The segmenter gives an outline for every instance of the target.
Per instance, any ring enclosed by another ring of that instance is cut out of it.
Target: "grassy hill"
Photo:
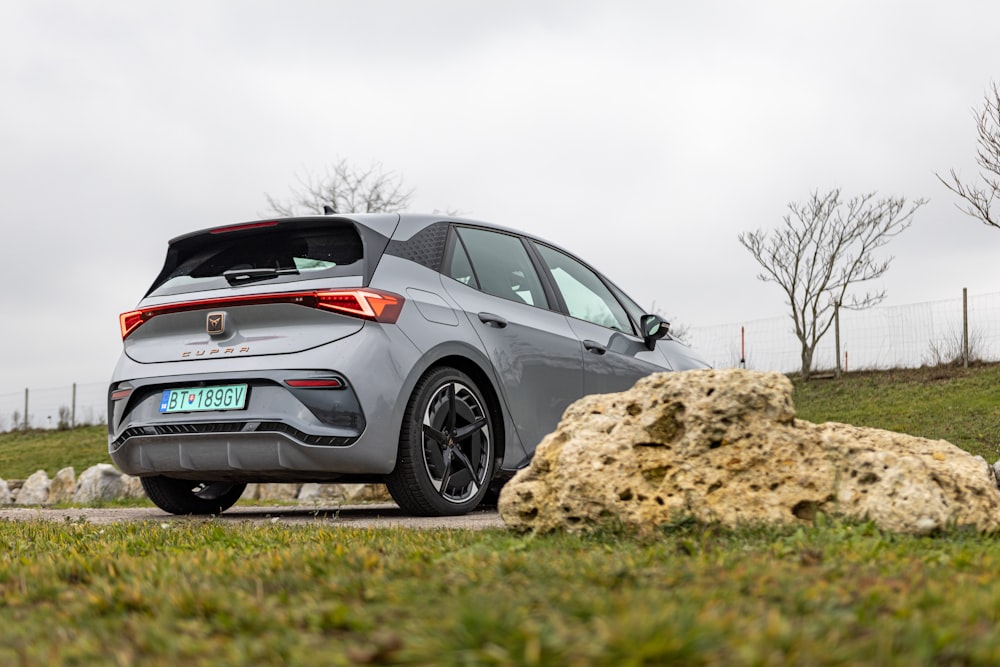
[[[834,421],[898,431],[935,439],[944,439],[991,462],[1000,459],[1000,363],[966,369],[945,367],[849,373],[839,380],[815,379],[807,383],[796,381],[794,399],[798,417],[813,422]],[[73,466],[78,474],[96,463],[109,463],[106,426],[97,425],[62,431],[40,430],[0,433],[0,479],[22,479],[43,468],[51,478],[62,467]]]
[[[796,381],[794,399],[798,418],[814,422],[833,421],[886,429],[934,439],[944,439],[992,463],[1000,457],[1000,364],[989,364],[966,369],[944,367],[851,373],[838,380],[813,380],[807,383]]]
[[[0,433],[0,479],[24,479],[39,469],[44,469],[51,479],[63,467],[72,466],[78,474],[97,463],[111,463],[107,450],[108,443],[106,426],[96,425],[61,431],[57,430],[32,430],[25,432],[17,431]]]

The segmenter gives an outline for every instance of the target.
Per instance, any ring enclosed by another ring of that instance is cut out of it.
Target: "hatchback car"
[[[139,477],[149,498],[164,511],[179,514],[215,514],[235,504],[248,482],[383,482],[403,511],[419,515],[449,515],[470,512],[529,460],[542,437],[553,430],[567,405],[586,394],[621,391],[651,372],[707,366],[691,349],[671,338],[665,320],[647,313],[604,276],[556,245],[510,229],[471,220],[397,214],[319,216],[259,221],[207,229],[171,239],[163,267],[137,308],[120,316],[123,351],[109,387],[109,453],[120,470]]]

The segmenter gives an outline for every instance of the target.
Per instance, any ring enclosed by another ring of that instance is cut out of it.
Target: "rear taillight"
[[[148,319],[148,317],[144,317],[144,311],[136,311],[123,312],[120,316],[120,326],[123,340],[131,333]],[[150,318],[154,314],[149,311]]]
[[[336,378],[309,378],[307,379],[286,379],[285,384],[290,387],[295,388],[318,389],[335,389],[344,388],[344,383],[340,380]]]
[[[112,401],[118,401],[127,398],[132,394],[134,389],[130,387],[120,388],[110,393],[110,397]]]
[[[391,293],[374,290],[339,290],[316,293],[318,301],[317,306],[344,314],[380,322],[395,323],[402,308],[404,299],[400,296]]]
[[[123,340],[143,324],[158,315],[204,309],[212,309],[235,306],[289,303],[331,311],[344,315],[382,323],[395,323],[402,309],[405,299],[397,294],[371,289],[346,289],[251,295],[183,302],[151,307],[120,314],[120,326]]]

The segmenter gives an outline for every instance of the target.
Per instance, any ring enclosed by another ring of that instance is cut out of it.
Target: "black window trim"
[[[346,217],[304,216],[297,218],[275,220],[273,226],[264,227],[268,233],[283,231],[292,232],[338,226],[351,227],[359,237],[362,247],[360,274],[352,272],[348,275],[362,275],[362,286],[369,286],[377,266],[391,239],[364,224]],[[159,273],[145,293],[144,298],[152,295],[166,282],[181,263],[182,252],[189,257],[193,250],[204,245],[208,245],[216,228],[207,228],[177,237],[169,241],[165,260]],[[262,233],[259,229],[236,230],[226,233],[233,240]],[[355,263],[323,270],[327,275],[313,274],[313,278],[338,277],[344,268]],[[293,282],[298,279],[292,275],[270,280],[267,284],[276,284],[282,282]],[[182,290],[175,293],[182,294],[193,290]]]
[[[630,311],[621,301],[619,293],[625,295],[625,292],[594,267],[577,256],[553,244],[530,236],[492,227],[452,222],[442,261],[441,274],[450,278],[444,271],[444,262],[451,257],[456,243],[460,244],[467,257],[477,284],[469,287],[489,295],[478,286],[480,283],[474,262],[459,234],[459,229],[467,228],[494,233],[519,239],[526,251],[530,261],[537,274],[548,303],[547,307],[530,304],[523,305],[549,310],[580,321],[587,321],[572,316],[553,276],[535,246],[540,245],[567,256],[574,260],[595,274],[618,304],[628,319],[632,328],[632,332],[623,332],[616,329],[604,327],[609,330],[639,339],[640,323],[635,320]],[[588,323],[601,326],[592,322]]]
[[[571,258],[592,272],[605,287],[609,293],[625,314],[632,328],[631,332],[620,331],[614,328],[602,327],[610,330],[639,339],[639,323],[635,321],[628,309],[624,305],[616,292],[625,293],[595,268],[575,255],[555,245],[533,238],[525,238],[529,242],[530,252],[536,266],[540,266],[547,285],[555,291],[561,313],[576,320],[590,323],[598,326],[602,325],[575,317],[569,313],[569,309],[555,280],[540,254],[534,246],[536,244]]]
[[[472,272],[472,276],[475,281],[475,285],[466,285],[469,287],[478,291],[482,291],[480,287],[480,280],[467,248],[464,242],[458,233],[457,225],[451,223],[439,272],[445,277],[455,280],[453,277],[445,273],[445,264],[453,261],[456,246],[459,246],[464,254]],[[450,264],[447,268],[450,270]]]
[[[452,228],[445,251],[445,259],[449,258],[454,248],[455,238],[460,244],[468,259],[477,283],[481,285],[473,259],[460,235],[459,230],[465,228],[488,232],[517,239],[525,250],[532,267],[535,271],[547,302],[546,306],[524,303],[522,305],[566,314],[566,306],[557,290],[552,285],[551,278],[527,238],[523,235],[492,227],[452,223]],[[472,288],[496,298],[504,299],[504,297],[487,292],[477,286]],[[553,303],[558,305],[558,309],[553,307]],[[511,300],[512,304],[519,302]]]

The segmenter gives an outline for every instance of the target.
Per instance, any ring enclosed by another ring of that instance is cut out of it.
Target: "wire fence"
[[[841,367],[847,371],[932,366],[955,363],[963,357],[963,311],[968,313],[969,358],[975,361],[1000,361],[1000,292],[968,297],[966,310],[962,298],[840,313]],[[685,338],[715,368],[745,368],[790,373],[799,371],[801,346],[794,333],[790,316],[703,327],[689,326]],[[107,382],[94,382],[43,388],[28,388],[0,393],[0,431],[28,428],[54,428],[78,425],[106,423]],[[815,350],[813,369],[818,372],[837,368],[835,335],[832,326]]]
[[[962,359],[964,320],[963,298],[856,311],[840,310],[840,333],[841,367],[847,371],[932,366],[954,363]],[[744,358],[746,368],[791,373],[801,370],[801,345],[794,333],[791,316],[706,327],[690,327],[687,336],[690,343],[716,368],[738,368]],[[1000,361],[1000,292],[967,297],[969,359],[976,361]],[[836,368],[837,362],[835,330],[832,326],[815,349],[812,370],[819,372]]]
[[[84,383],[72,383],[59,387],[29,388],[0,394],[0,432],[21,429],[68,428],[76,426],[106,423],[107,382]]]

